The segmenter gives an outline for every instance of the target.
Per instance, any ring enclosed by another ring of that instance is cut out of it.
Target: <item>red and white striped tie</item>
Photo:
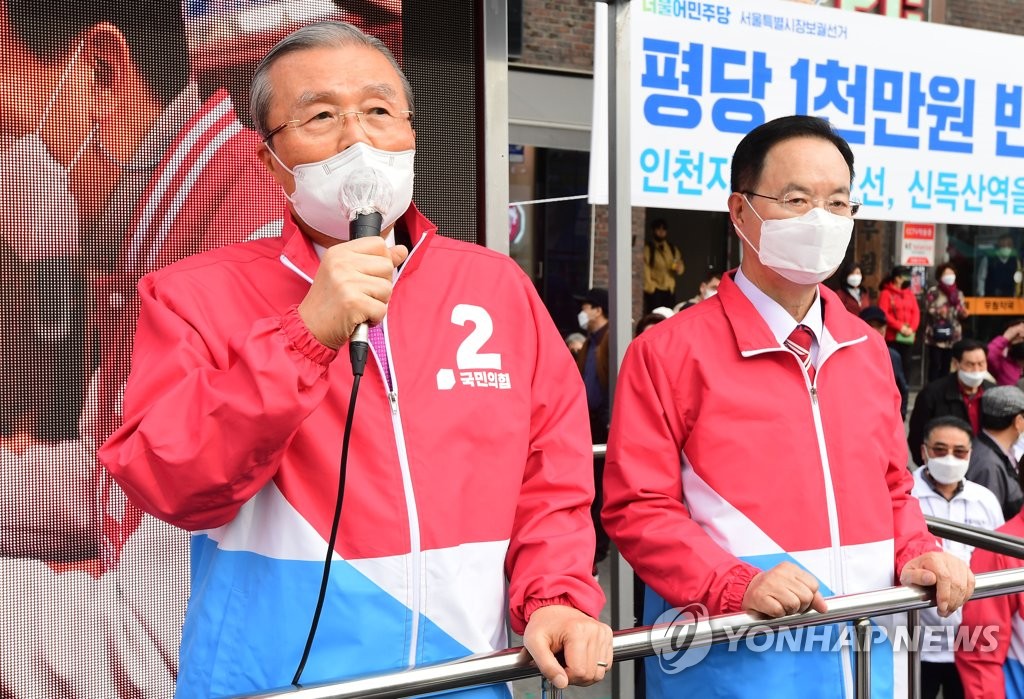
[[[815,373],[815,368],[811,361],[811,349],[813,338],[813,333],[806,325],[797,325],[783,345],[795,354],[796,354],[807,373],[811,382],[813,382]]]

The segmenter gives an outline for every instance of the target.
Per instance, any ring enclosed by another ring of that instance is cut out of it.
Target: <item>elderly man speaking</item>
[[[592,459],[582,381],[531,282],[508,256],[440,236],[412,203],[414,139],[412,91],[384,44],[344,23],[320,23],[297,30],[274,47],[255,72],[252,91],[253,119],[264,140],[259,156],[290,199],[282,236],[228,247],[175,264],[140,281],[141,306],[131,375],[124,395],[124,425],[103,447],[101,458],[132,500],[157,517],[192,531],[192,590],[183,632],[178,696],[211,697],[405,668],[505,647],[507,617],[546,676],[557,686],[598,682],[612,662],[610,629],[595,619],[605,599],[591,572],[594,536],[589,510],[593,498]],[[369,192],[382,185],[390,196],[371,201],[380,217],[369,237],[350,238],[349,195]],[[368,344],[349,361],[340,350],[362,323],[369,323],[369,357],[351,424],[346,426]],[[507,687],[475,689],[474,696],[508,697]]]

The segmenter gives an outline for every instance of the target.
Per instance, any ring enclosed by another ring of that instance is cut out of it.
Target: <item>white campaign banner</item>
[[[860,218],[883,220],[1024,226],[1024,76],[1010,57],[1024,55],[1023,37],[837,10],[781,0],[721,0],[717,2],[670,0],[633,0],[630,13],[631,199],[635,206],[723,211],[730,191],[730,158],[740,138],[755,126],[785,114],[810,114],[827,118],[850,143],[855,155],[854,198],[863,202]]]

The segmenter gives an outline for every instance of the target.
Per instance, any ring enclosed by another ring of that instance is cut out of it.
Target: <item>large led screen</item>
[[[130,355],[139,276],[188,255],[248,238],[278,234],[284,207],[282,194],[256,157],[257,138],[248,116],[248,91],[254,65],[273,44],[299,25],[324,19],[343,19],[382,39],[405,66],[417,97],[417,204],[449,236],[476,239],[475,95],[472,2],[453,3],[402,12],[402,0],[0,0],[0,383],[0,697],[165,698],[173,695],[189,571],[188,535],[135,509],[94,459],[96,447],[119,425],[121,393]]]

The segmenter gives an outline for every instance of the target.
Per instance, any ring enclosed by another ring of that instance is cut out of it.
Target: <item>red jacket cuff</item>
[[[747,588],[754,577],[761,572],[758,568],[745,564],[740,564],[731,569],[727,574],[728,579],[720,596],[720,602],[719,613],[724,614],[731,614],[743,612],[742,602]]]
[[[560,605],[567,606],[578,609],[571,601],[567,594],[563,594],[555,597],[542,599],[529,599],[524,606],[524,619],[527,624],[534,611],[540,608],[553,605]]]
[[[897,555],[895,563],[895,584],[899,585],[900,577],[903,569],[908,562],[918,557],[927,553],[944,551],[939,539],[933,538],[930,543],[925,541],[920,546],[912,548],[908,547],[901,554]]]
[[[311,333],[298,313],[297,305],[293,305],[281,318],[281,331],[291,347],[311,361],[326,368],[334,359],[338,355],[337,351],[323,344]]]

